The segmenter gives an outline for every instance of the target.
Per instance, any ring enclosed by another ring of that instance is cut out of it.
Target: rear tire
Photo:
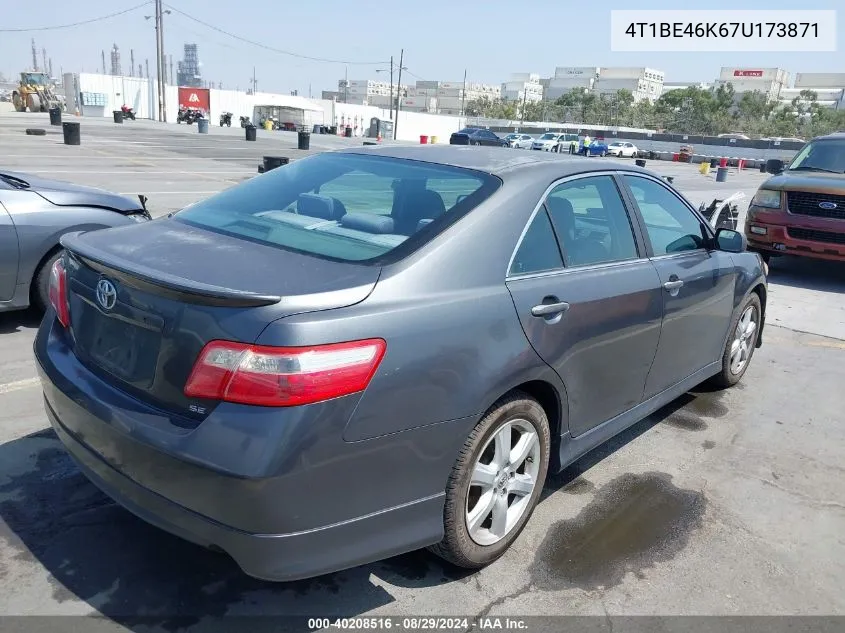
[[[447,483],[444,511],[444,538],[429,550],[457,566],[472,569],[486,566],[501,557],[521,533],[536,506],[544,485],[548,469],[550,442],[549,422],[545,412],[538,402],[522,392],[515,392],[498,401],[474,428],[463,446]],[[493,517],[504,517],[499,524]],[[474,525],[470,531],[470,520]]]
[[[731,387],[740,381],[751,362],[760,332],[760,326],[762,311],[760,299],[756,293],[751,293],[742,304],[731,324],[728,337],[722,357],[722,367],[719,373],[711,378],[711,383],[715,386],[723,389]]]
[[[38,267],[31,283],[30,294],[30,304],[40,313],[44,313],[50,304],[49,295],[49,286],[51,269],[55,261],[59,259],[63,253],[63,249],[59,249],[46,257],[44,261]]]

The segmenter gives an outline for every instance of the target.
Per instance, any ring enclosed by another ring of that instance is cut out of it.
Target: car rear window
[[[419,247],[489,197],[500,185],[500,181],[490,174],[455,167],[389,157],[339,153],[323,153],[295,161],[185,208],[173,216],[176,220],[250,241],[340,261],[379,262],[391,257],[400,258]]]

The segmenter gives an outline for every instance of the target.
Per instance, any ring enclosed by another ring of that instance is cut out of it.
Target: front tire
[[[724,389],[731,387],[739,382],[750,364],[756,345],[759,336],[762,311],[760,299],[756,293],[751,293],[742,304],[737,315],[732,321],[722,358],[722,367],[719,373],[711,379],[714,386]]]
[[[486,566],[501,557],[521,533],[536,506],[544,485],[548,469],[550,442],[549,422],[543,409],[536,400],[521,392],[515,392],[497,402],[471,432],[454,465],[447,484],[444,511],[444,536],[441,542],[429,548],[434,553],[457,566],[472,569]]]

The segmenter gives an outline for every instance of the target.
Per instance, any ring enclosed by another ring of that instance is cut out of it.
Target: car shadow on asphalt
[[[37,565],[46,569],[54,600],[60,603],[82,601],[107,618],[135,630],[177,630],[231,614],[271,616],[354,616],[391,603],[395,600],[385,585],[415,589],[455,582],[471,583],[471,572],[452,567],[426,551],[414,552],[376,563],[308,580],[284,583],[263,582],[246,576],[228,556],[190,544],[142,521],[101,493],[78,469],[50,428],[0,445],[0,545],[13,560],[11,565],[0,569],[0,580],[8,581],[18,563],[22,569]]]
[[[845,262],[836,262],[795,257],[791,256],[771,257],[769,264],[769,281],[773,284],[805,289],[813,291],[828,292],[845,294]]]
[[[59,603],[82,601],[107,618],[136,631],[156,629],[174,631],[233,614],[272,616],[355,616],[392,603],[395,599],[384,585],[416,589],[455,583],[473,583],[473,572],[452,567],[426,551],[413,552],[368,565],[312,579],[286,583],[269,583],[247,577],[228,556],[193,545],[150,525],[123,509],[95,487],[78,469],[50,428],[0,445],[0,542],[14,562],[0,571],[0,578],[14,576],[16,563],[27,569],[35,564],[47,571],[53,599]],[[594,491],[581,476],[593,466],[661,422],[671,423],[678,415],[695,416],[700,406],[718,406],[719,394],[700,389],[681,398],[602,445],[559,474],[549,477],[543,493],[543,499],[558,491],[575,494]]]
[[[38,328],[41,321],[42,315],[34,310],[31,309],[23,311],[16,311],[5,313],[0,313],[0,335],[16,333],[22,330],[34,330]]]

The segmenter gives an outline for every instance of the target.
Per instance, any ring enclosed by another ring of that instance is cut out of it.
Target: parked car
[[[542,135],[533,141],[531,147],[532,150],[553,151],[556,147],[563,136],[563,134],[547,132]]]
[[[455,145],[465,145],[488,146],[506,147],[510,144],[506,140],[498,136],[490,130],[482,128],[466,128],[454,133],[450,137],[450,144]]]
[[[530,149],[534,139],[531,135],[525,134],[513,133],[505,136],[504,138],[510,147],[520,149]]]
[[[634,158],[638,156],[639,149],[632,143],[628,142],[615,142],[607,145],[607,154],[619,157],[629,157]]]
[[[769,160],[766,167],[772,176],[761,185],[751,201],[744,230],[750,248],[760,252],[767,263],[772,255],[785,254],[818,259],[845,261],[845,133],[837,133],[812,139],[795,156],[786,169],[780,160]]]
[[[713,229],[675,189],[653,173],[631,166],[493,150],[389,145],[316,154],[272,170],[155,222],[63,237],[67,252],[51,269],[52,305],[36,336],[35,353],[51,426],[87,476],[108,494],[147,521],[197,543],[228,552],[247,574],[263,579],[288,580],[313,576],[425,547],[460,567],[479,568],[500,557],[520,534],[539,499],[548,472],[555,472],[708,378],[719,388],[739,382],[762,339],[768,286],[759,255],[747,253],[741,232]]]
[[[132,199],[105,191],[11,171],[1,171],[0,176],[0,312],[25,309],[31,306],[43,311],[49,304],[48,289],[51,266],[61,257],[60,237],[68,231],[91,230],[132,224],[150,219],[141,199]]]
[[[579,138],[577,134],[566,133],[560,134],[554,146],[551,151],[554,151],[558,153],[569,153],[571,148],[576,152],[578,146]]]
[[[609,152],[609,148],[607,144],[603,141],[599,140],[592,140],[586,149],[585,155],[592,156],[598,156],[605,157]]]

